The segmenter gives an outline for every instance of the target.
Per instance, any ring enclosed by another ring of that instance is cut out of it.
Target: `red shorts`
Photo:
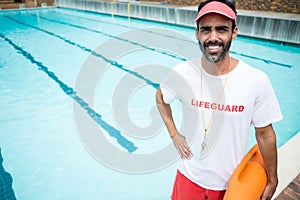
[[[203,188],[200,186],[196,184],[191,181],[178,171],[177,172],[177,173],[173,189],[172,197],[172,200],[223,200],[226,190],[218,191],[210,190]]]

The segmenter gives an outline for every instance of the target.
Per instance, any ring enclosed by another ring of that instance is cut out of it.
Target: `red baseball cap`
[[[234,20],[234,21],[236,25],[236,15],[234,11],[227,5],[221,2],[213,1],[208,3],[204,6],[202,8],[199,12],[197,17],[194,21],[194,22],[198,22],[202,16],[203,16],[209,13],[217,13],[225,16],[229,18]]]

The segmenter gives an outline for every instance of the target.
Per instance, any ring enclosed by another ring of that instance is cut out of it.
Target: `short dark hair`
[[[235,1],[233,0],[207,0],[205,1],[200,3],[198,7],[198,12],[207,4],[214,1],[220,2],[225,4],[231,8],[236,15],[237,13],[235,5]],[[233,31],[236,25],[234,20],[232,20],[232,24],[233,24],[232,29]],[[200,20],[198,20],[197,25],[197,29],[199,29],[199,26]]]

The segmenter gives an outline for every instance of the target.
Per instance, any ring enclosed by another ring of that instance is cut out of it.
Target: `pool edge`
[[[297,176],[300,172],[300,151],[299,147],[300,141],[300,131],[282,146],[278,149],[278,173],[279,183],[273,199],[277,197]],[[292,165],[290,164],[293,163]]]
[[[141,2],[137,3],[133,2],[113,2],[89,0],[56,0],[56,6],[63,8],[69,8],[89,11],[126,17],[131,18],[135,18],[172,24],[179,26],[195,27],[194,19],[197,15],[197,6],[182,6],[154,4],[146,4]],[[300,19],[299,15],[293,14],[278,13],[257,11],[252,11],[238,10],[237,21],[239,29],[239,35],[245,36],[253,38],[269,40],[283,44],[291,44],[300,46],[300,37],[294,33],[300,30]]]

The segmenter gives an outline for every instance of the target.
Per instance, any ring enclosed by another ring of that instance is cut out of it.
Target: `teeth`
[[[220,47],[218,46],[209,46],[209,49],[218,49]]]

